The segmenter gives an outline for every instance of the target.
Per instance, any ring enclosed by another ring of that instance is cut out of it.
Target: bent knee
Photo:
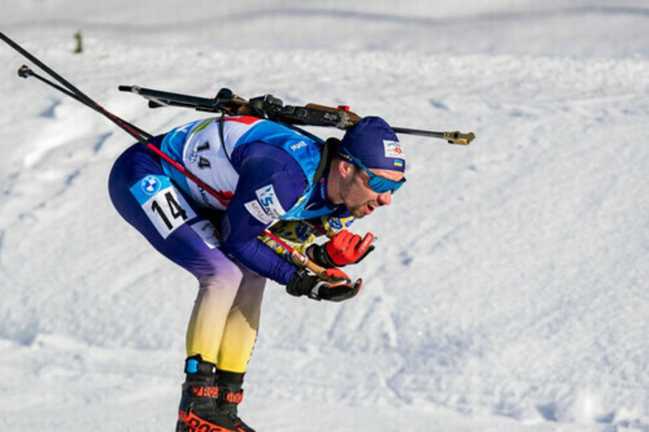
[[[205,273],[197,276],[201,289],[222,289],[228,287],[236,290],[239,286],[243,278],[243,273],[239,267],[233,262],[224,256],[225,259],[219,260],[212,267],[209,271],[203,272]]]

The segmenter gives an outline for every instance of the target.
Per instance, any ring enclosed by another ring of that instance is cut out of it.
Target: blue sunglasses
[[[342,150],[339,153],[342,157],[359,168],[369,176],[368,185],[373,192],[380,194],[390,192],[394,194],[406,181],[405,177],[398,181],[392,180],[388,178],[372,173],[367,166],[358,159],[346,151]]]

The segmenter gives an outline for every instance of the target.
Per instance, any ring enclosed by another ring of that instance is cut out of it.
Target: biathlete
[[[199,291],[187,329],[185,373],[176,431],[218,431],[255,432],[238,415],[237,407],[243,397],[242,385],[259,327],[260,307],[266,279],[271,279],[284,286],[289,294],[318,300],[341,301],[355,296],[361,288],[339,267],[357,263],[373,250],[373,234],[357,235],[346,229],[353,220],[370,214],[378,207],[390,205],[394,194],[405,182],[406,162],[397,137],[388,124],[379,117],[367,117],[346,131],[342,141],[330,138],[326,142],[308,133],[274,122],[249,116],[234,116],[194,121],[155,138],[153,143],[219,193],[218,197],[211,195],[141,144],[132,145],[115,162],[109,177],[110,197],[119,214],[145,237],[156,250],[194,275],[198,279]],[[326,280],[292,263],[287,254],[280,254],[262,234],[268,227],[306,253],[311,260],[327,269]],[[315,244],[316,237],[327,235],[327,242]]]

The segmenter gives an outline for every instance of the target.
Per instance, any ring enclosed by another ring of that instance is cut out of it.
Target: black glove
[[[346,300],[355,296],[360,290],[362,286],[362,278],[353,283],[345,273],[338,269],[331,269],[326,272],[340,279],[335,282],[325,281],[314,275],[309,274],[306,270],[300,269],[295,274],[286,287],[287,293],[294,296],[300,296],[305,295],[314,300],[325,300],[339,302]]]

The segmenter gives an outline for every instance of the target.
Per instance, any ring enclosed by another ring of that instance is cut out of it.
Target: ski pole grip
[[[294,250],[291,253],[292,261],[297,265],[301,267],[306,268],[311,271],[315,274],[324,279],[325,275],[326,269],[320,266],[312,261],[304,255]]]

